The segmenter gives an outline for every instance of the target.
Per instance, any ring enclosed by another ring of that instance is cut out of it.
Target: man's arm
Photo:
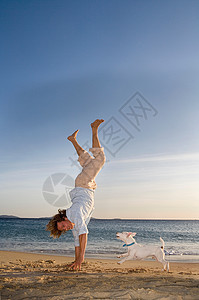
[[[79,239],[80,245],[79,247],[75,247],[75,261],[70,267],[74,269],[75,270],[79,269],[80,271],[81,269],[81,264],[84,260],[84,258],[87,242],[87,235],[86,233],[84,234],[79,235]]]
[[[78,259],[80,251],[80,246],[75,246],[75,261]]]
[[[79,258],[81,261],[82,263],[84,260],[85,253],[87,242],[87,235],[86,233],[84,234],[79,235],[80,249]]]

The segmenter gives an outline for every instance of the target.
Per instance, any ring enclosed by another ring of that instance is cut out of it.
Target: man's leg
[[[77,143],[76,137],[79,130],[76,130],[73,134],[68,137],[68,140],[72,142],[73,145],[76,150],[79,157],[78,160],[80,164],[83,168],[82,172],[78,175],[75,181],[75,186],[77,187],[81,187],[94,189],[96,188],[96,184],[94,180],[96,176],[101,169],[105,161],[105,157],[99,141],[98,134],[98,128],[102,122],[104,122],[105,121],[101,119],[101,120],[98,119],[91,123],[92,133],[92,148],[89,150],[93,153],[94,157],[94,158]]]
[[[99,125],[105,121],[102,119],[98,120],[100,119],[95,120],[92,124],[91,122],[92,134],[92,147],[95,148],[99,148],[101,147],[98,136],[98,127],[101,126]]]
[[[73,145],[76,150],[76,151],[79,157],[84,151],[84,150],[78,143],[76,139],[77,134],[79,130],[76,130],[72,135],[68,136],[68,137],[67,139],[72,142]]]

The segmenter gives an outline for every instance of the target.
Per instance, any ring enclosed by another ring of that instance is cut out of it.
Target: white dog
[[[138,245],[133,237],[137,234],[136,233],[128,232],[123,232],[121,233],[116,233],[117,239],[121,240],[126,243],[122,246],[127,246],[128,248],[128,252],[120,255],[119,254],[118,258],[125,257],[120,261],[117,263],[121,264],[127,260],[133,259],[140,260],[149,257],[155,258],[155,259],[163,264],[163,270],[167,270],[169,273],[169,262],[165,261],[164,246],[164,241],[160,236],[160,241],[162,242],[162,246],[143,246],[139,244]]]

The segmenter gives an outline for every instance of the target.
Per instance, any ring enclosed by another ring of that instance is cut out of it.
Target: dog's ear
[[[127,238],[131,236],[133,233],[132,232],[128,232],[127,237]]]
[[[129,232],[127,236],[128,237],[132,236],[133,237],[137,234],[135,233]]]

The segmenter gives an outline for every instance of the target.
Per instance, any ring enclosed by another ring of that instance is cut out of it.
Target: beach
[[[69,269],[69,264],[73,261],[72,257],[49,255],[35,254],[22,252],[0,251],[0,290],[1,300],[8,299],[52,299],[56,300],[67,299],[164,299],[189,299],[191,300],[198,299],[199,291],[199,263],[182,263],[170,262],[170,273],[162,271],[162,265],[155,261],[128,261],[121,265],[117,264],[117,260],[86,258],[81,271],[73,271]]]

